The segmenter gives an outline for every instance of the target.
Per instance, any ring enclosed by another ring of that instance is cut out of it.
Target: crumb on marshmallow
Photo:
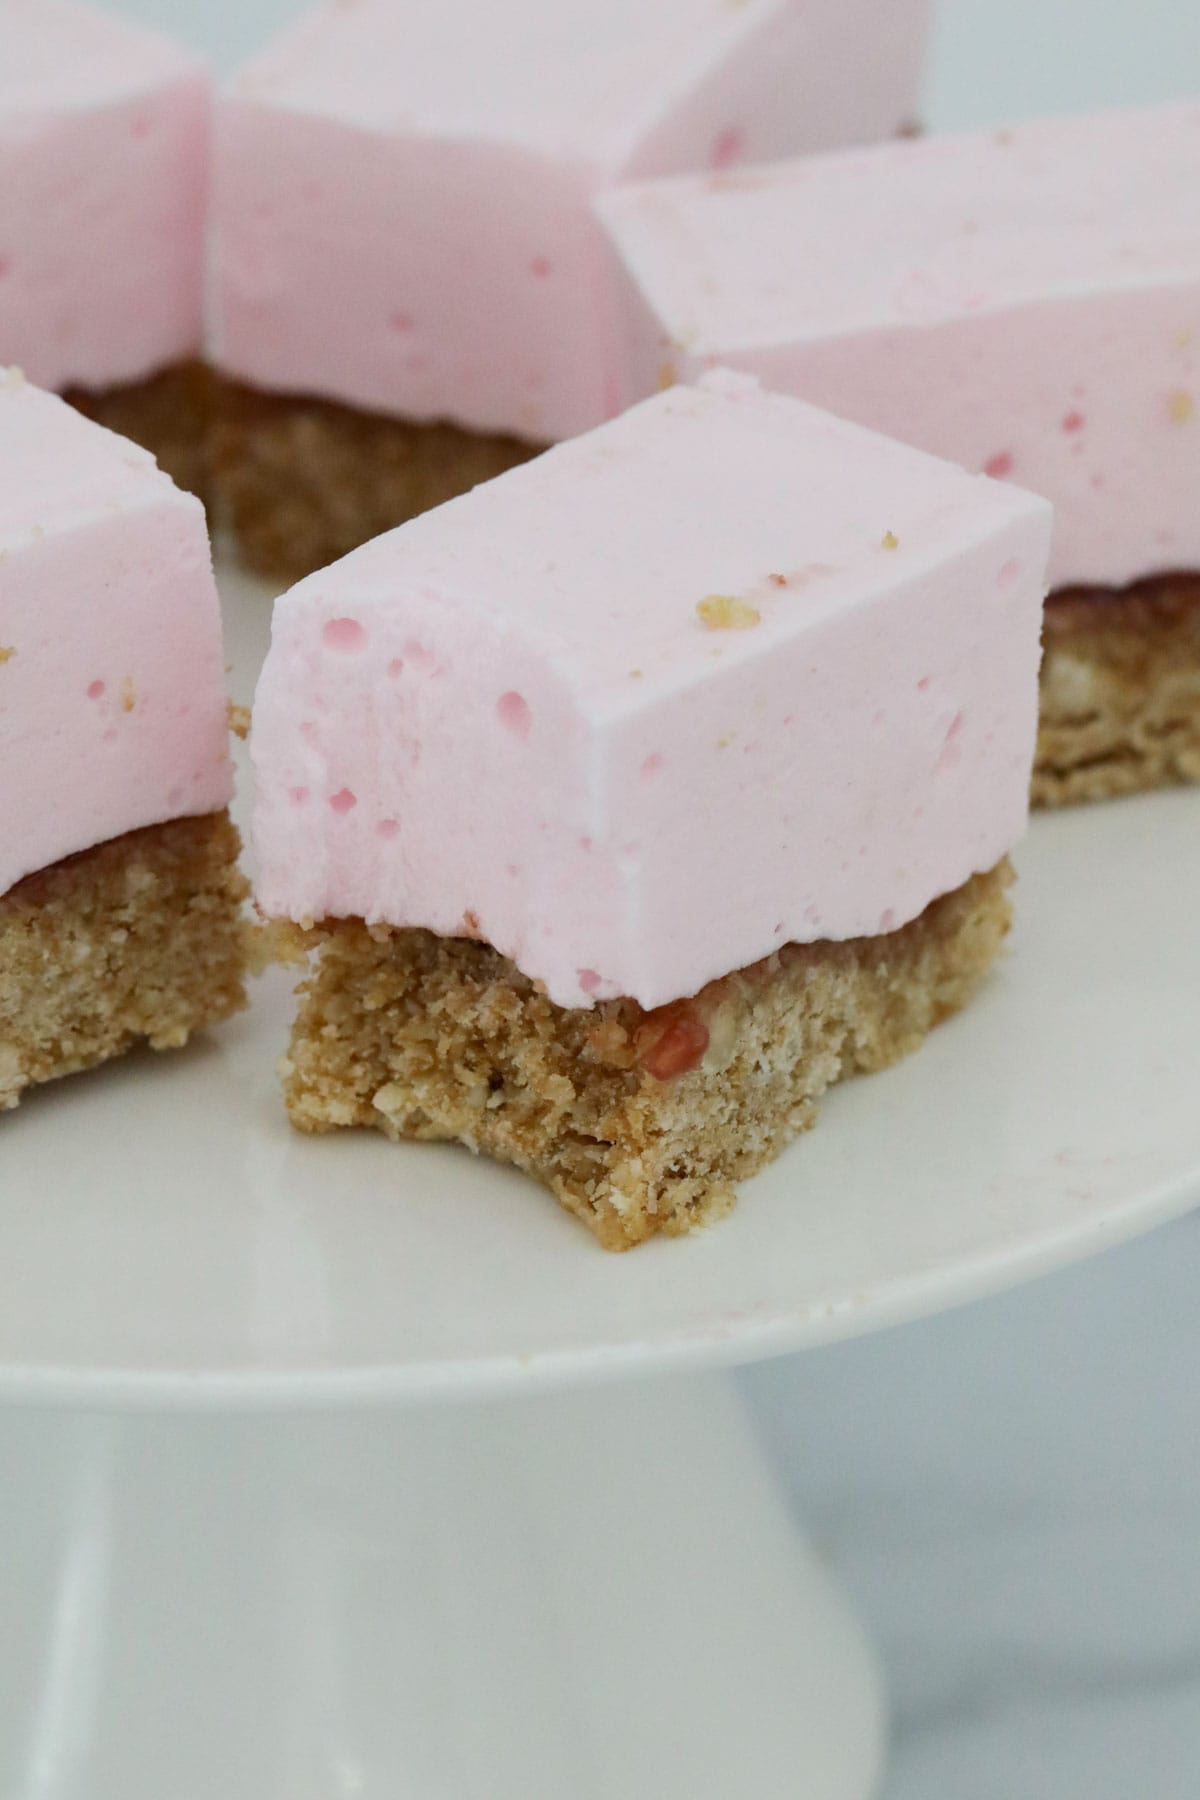
[[[758,609],[738,597],[713,593],[697,603],[696,612],[702,623],[710,630],[740,630],[752,628],[760,623],[761,615]]]

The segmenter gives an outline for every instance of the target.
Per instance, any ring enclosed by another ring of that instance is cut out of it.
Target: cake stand
[[[365,1134],[302,1141],[284,1123],[273,1072],[291,1004],[284,975],[264,979],[249,1014],[182,1053],[124,1063],[33,1095],[0,1128],[0,1791],[12,1800],[867,1800],[880,1779],[885,1719],[875,1660],[849,1610],[788,1514],[721,1367],[872,1330],[969,1300],[1144,1231],[1200,1200],[1200,794],[1182,792],[1038,819],[1022,852],[1013,954],[980,999],[903,1066],[830,1094],[818,1129],[744,1189],[736,1213],[708,1232],[609,1258],[529,1182],[449,1147],[392,1145]],[[267,619],[261,595],[230,593],[239,680],[255,667]]]

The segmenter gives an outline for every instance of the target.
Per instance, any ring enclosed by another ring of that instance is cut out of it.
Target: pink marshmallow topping
[[[270,390],[316,394],[372,410],[550,441],[594,426],[619,408],[618,336],[591,197],[614,179],[713,168],[894,133],[914,108],[926,24],[927,0],[616,0],[353,0],[310,11],[236,75],[218,106],[216,360],[230,374]]]
[[[486,938],[570,1007],[624,993],[651,1007],[682,996],[790,941],[886,932],[1009,851],[1024,829],[1035,732],[1040,621],[1052,514],[1045,501],[936,461],[734,376],[712,376],[702,389],[679,388],[372,543],[297,586],[279,601],[253,721],[259,904],[267,915],[303,920],[339,915]]]
[[[40,385],[60,390],[74,384],[97,388],[138,379],[199,352],[209,129],[209,84],[204,64],[164,38],[70,0],[0,0],[0,363],[14,363]]]
[[[146,452],[81,417],[65,403],[23,381],[16,371],[0,371],[0,823],[0,894],[31,872],[132,829],[222,808],[232,796],[220,623],[203,509],[199,501],[178,491]]]
[[[706,177],[633,185],[602,197],[600,207],[626,281],[630,397],[719,364],[752,372],[769,385],[933,453],[1044,494],[1057,509],[1052,585],[1124,583],[1200,561],[1200,102],[1025,125],[981,136],[930,139]]]

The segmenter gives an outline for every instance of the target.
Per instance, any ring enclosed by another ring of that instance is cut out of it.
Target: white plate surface
[[[1011,952],[984,995],[904,1066],[831,1093],[818,1128],[745,1188],[735,1214],[710,1231],[612,1258],[526,1179],[448,1147],[396,1146],[367,1133],[303,1140],[286,1126],[273,1071],[290,1012],[289,981],[277,975],[259,984],[251,1012],[183,1053],[138,1057],[36,1093],[0,1125],[0,1397],[173,1405],[309,1404],[514,1389],[676,1364],[746,1360],[845,1336],[958,1303],[1111,1244],[1200,1202],[1200,793],[1180,792],[1038,819],[1020,856],[1019,921]],[[246,583],[226,582],[240,697],[247,691],[265,632],[267,600]]]

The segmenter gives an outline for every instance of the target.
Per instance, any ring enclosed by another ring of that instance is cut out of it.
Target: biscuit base
[[[1072,589],[1052,594],[1046,608],[1038,742],[1032,788],[1034,805],[1051,806],[1106,799],[1165,786],[1200,781],[1200,574],[1169,574],[1147,579],[1124,589]]]
[[[231,533],[238,556],[247,567],[279,583],[291,583],[336,560],[368,540],[538,455],[546,446],[503,435],[472,432],[448,423],[425,424],[382,415],[319,398],[271,394],[220,378],[215,382],[210,459],[216,517]]]
[[[150,451],[179,487],[209,502],[208,441],[212,378],[204,363],[194,360],[165,369],[142,381],[98,390],[77,387],[67,390],[64,397],[87,417]]]
[[[248,887],[238,867],[239,835],[226,812],[194,818],[183,818],[129,833],[30,875],[0,898],[0,1111],[15,1106],[25,1088],[98,1065],[144,1041],[157,1050],[181,1046],[191,1034],[243,1008],[248,936],[242,910]]]
[[[398,1139],[450,1140],[519,1167],[538,1179],[611,1250],[623,1250],[661,1232],[679,1235],[725,1211],[733,1201],[732,1183],[754,1174],[815,1121],[817,1099],[832,1083],[852,1074],[882,1069],[916,1048],[935,1024],[964,1005],[995,960],[1010,923],[1008,860],[933,903],[917,920],[885,936],[787,946],[767,960],[711,983],[692,999],[647,1012],[628,999],[584,1010],[557,1007],[505,958],[485,944],[420,931],[370,928],[360,920],[328,921],[306,939],[315,954],[283,1071],[286,1103],[293,1124],[307,1133],[367,1125]]]

